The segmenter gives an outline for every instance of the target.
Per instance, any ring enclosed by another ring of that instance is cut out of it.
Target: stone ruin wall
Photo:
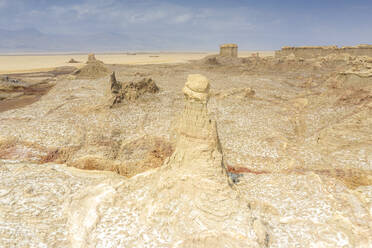
[[[342,54],[346,53],[352,56],[367,56],[372,57],[372,45],[359,45],[357,46],[340,47],[334,46],[328,46],[306,47],[283,47],[282,49],[275,52],[275,57],[279,58],[282,57],[288,56],[292,54],[296,57],[300,57],[306,59],[319,57],[323,57],[332,54]]]
[[[220,56],[237,57],[238,55],[238,46],[235,44],[224,44],[220,46]]]

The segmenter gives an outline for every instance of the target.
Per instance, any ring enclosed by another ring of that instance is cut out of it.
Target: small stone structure
[[[220,46],[220,56],[237,57],[238,55],[238,48],[237,44],[224,44]]]
[[[292,54],[296,57],[299,57],[307,59],[310,58],[323,57],[327,56],[331,54],[348,54],[352,56],[368,56],[372,57],[372,45],[359,45],[355,46],[340,47],[334,46],[313,46],[291,47],[283,47],[282,49],[275,52],[275,57],[279,58],[288,56]]]

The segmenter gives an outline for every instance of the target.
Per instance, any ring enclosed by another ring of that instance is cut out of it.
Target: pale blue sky
[[[237,43],[242,50],[267,50],[278,49],[284,45],[354,45],[362,43],[372,43],[372,0],[322,0],[304,1],[298,0],[264,1],[236,0],[224,1],[218,0],[214,1],[192,0],[185,1],[175,0],[56,0],[0,0],[0,52],[35,51],[115,51],[138,50],[216,50],[219,44],[229,42]]]

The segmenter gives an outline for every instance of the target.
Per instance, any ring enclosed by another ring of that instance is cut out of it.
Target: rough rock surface
[[[55,68],[54,70],[45,72],[25,73],[6,75],[0,76],[0,112],[5,111],[11,109],[22,107],[33,103],[40,99],[41,96],[47,93],[54,84],[57,77],[61,77],[64,75],[70,73],[77,68],[67,66],[63,67]]]
[[[330,46],[315,46],[293,47],[284,47],[280,50],[275,52],[275,56],[278,57],[288,56],[289,54],[293,54],[297,57],[307,58],[322,57],[330,55],[347,54],[354,56],[368,56],[372,57],[372,45],[364,44],[361,45],[344,47]]]
[[[230,56],[212,55],[210,55],[202,59],[202,63],[204,63],[208,65],[237,65],[241,64],[243,60],[241,58]]]
[[[107,76],[109,73],[109,71],[102,61],[96,59],[94,55],[95,54],[89,54],[88,57],[87,64],[83,67],[74,71],[73,75],[74,75],[79,79],[95,79]]]
[[[263,236],[269,235],[265,227],[260,226],[256,233],[252,227],[253,221],[250,210],[238,195],[238,191],[230,186],[224,165],[215,122],[209,116],[207,110],[208,91],[209,87],[208,81],[200,75],[193,75],[188,78],[187,87],[191,85],[196,86],[205,96],[201,97],[185,92],[186,101],[184,109],[179,119],[177,144],[174,152],[161,168],[135,177],[129,180],[123,185],[115,189],[99,185],[84,192],[84,198],[74,199],[71,203],[71,214],[68,220],[72,245],[76,247],[82,247],[81,240],[86,240],[88,236],[91,242],[100,245],[111,237],[110,229],[99,236],[92,227],[97,225],[96,230],[104,229],[105,222],[109,220],[111,214],[120,214],[125,221],[125,225],[131,226],[130,232],[120,234],[122,240],[121,245],[134,247],[143,246],[150,246],[154,247],[174,245],[181,247],[238,247],[259,247],[258,240],[268,245],[269,241],[261,240]],[[99,203],[102,210],[108,207],[112,209],[98,225],[95,217],[86,215],[91,209],[97,208]],[[108,199],[93,205],[88,203],[95,199],[104,197]],[[120,192],[122,201],[114,203],[112,199],[118,197]],[[116,236],[112,242],[118,242]]]
[[[80,62],[72,58],[67,62],[70,63],[80,63]]]
[[[113,72],[110,76],[110,89],[112,94],[116,96],[119,94],[122,88],[122,87],[121,83],[116,80],[115,72]]]
[[[94,79],[104,77],[108,75],[109,74],[109,70],[101,63],[90,63],[85,66],[77,70],[72,74],[76,76],[76,78],[83,79]]]
[[[130,100],[128,101],[133,101],[137,99],[142,95],[146,93],[155,93],[159,91],[159,89],[155,83],[151,78],[143,78],[142,80],[135,82],[127,82],[123,83],[122,88],[122,93],[123,99]]]
[[[125,100],[132,102],[138,99],[142,95],[146,93],[157,93],[159,90],[158,86],[155,83],[151,78],[143,78],[140,80],[136,81],[122,82],[118,82],[116,79],[115,73],[113,72],[110,77],[110,81],[109,81],[111,92],[113,99],[111,106],[118,104]]]
[[[122,83],[117,81],[116,79],[115,72],[113,72],[110,76],[110,82],[109,80],[110,88],[110,94],[114,100],[113,99],[112,104],[111,106],[115,105],[121,102],[122,98],[121,93],[122,87]]]
[[[107,108],[106,88],[111,93],[107,78],[84,80],[59,77],[50,91],[31,105],[0,112],[0,247],[72,247],[72,241],[78,247],[175,247],[180,246],[193,247],[247,247],[371,247],[372,171],[371,129],[372,119],[371,99],[367,97],[369,84],[356,81],[334,87],[329,80],[337,80],[337,73],[363,67],[360,57],[325,59],[275,58],[245,58],[241,64],[212,65],[195,62],[186,64],[133,66],[105,65],[124,81],[132,81],[136,77],[151,76],[162,89],[157,95],[145,94],[133,104],[124,104],[118,108]],[[231,188],[221,166],[220,176],[210,176],[216,167],[210,166],[220,161],[221,153],[210,138],[201,140],[192,137],[213,137],[209,124],[200,129],[180,124],[185,111],[199,123],[203,123],[205,113],[198,101],[186,102],[183,90],[188,74],[204,74],[212,82],[207,109],[208,120],[216,120],[223,162],[235,184]],[[75,162],[79,168],[85,165],[89,165],[130,165],[126,170],[130,179],[109,171],[82,170],[66,166]],[[255,95],[243,98],[243,89],[254,89]],[[187,163],[195,158],[200,148],[204,150],[198,162]],[[177,143],[188,150],[183,159],[182,150],[177,148]],[[186,135],[174,135],[183,131]]]
[[[238,55],[238,48],[237,44],[224,44],[220,46],[220,56],[237,57]]]
[[[96,59],[95,54],[91,53],[92,54],[88,54],[88,58],[86,63],[88,64],[91,63],[103,62],[101,61]]]

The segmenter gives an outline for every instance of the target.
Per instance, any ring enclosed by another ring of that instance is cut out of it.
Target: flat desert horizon
[[[31,54],[27,53],[23,54],[6,54],[0,55],[0,74],[26,73],[31,72],[41,72],[51,70],[58,67],[65,66],[74,66],[80,68],[86,63],[88,53],[67,53],[37,53]],[[156,64],[185,63],[191,60],[198,60],[213,54],[218,54],[218,51],[193,52],[183,51],[185,52],[136,52],[126,53],[122,52],[112,53],[95,53],[97,59],[102,61],[107,64],[124,64],[135,65]],[[261,57],[274,56],[274,51],[239,51],[239,57],[249,57],[253,53],[258,52]],[[68,63],[71,58],[79,62],[77,63]]]

